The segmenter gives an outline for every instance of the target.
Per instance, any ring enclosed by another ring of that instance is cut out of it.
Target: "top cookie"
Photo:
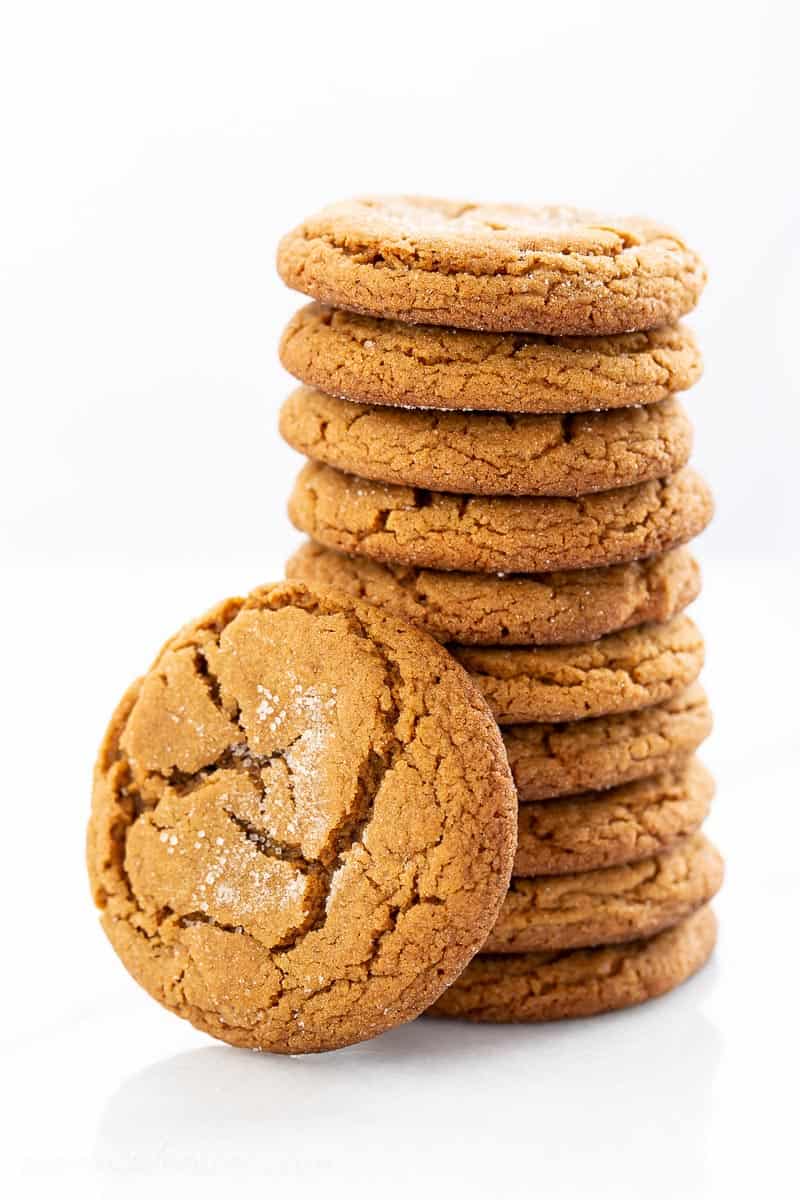
[[[701,260],[673,231],[643,218],[609,216],[563,206],[477,205],[424,197],[390,196],[357,198],[329,206],[284,237],[278,247],[277,270],[288,285],[324,303],[378,317],[480,330],[533,332],[554,335],[613,334],[667,325],[695,307],[707,277]]]
[[[89,872],[105,930],[129,971],[155,998],[202,1029],[234,1044],[291,1053],[333,1048],[372,1036],[420,1012],[453,980],[484,941],[506,893],[516,842],[516,796],[497,729],[484,703],[460,667],[430,638],[361,602],[315,595],[301,585],[285,583],[225,602],[168,641],[149,673],[129,690],[113,719],[97,763],[88,845]]]

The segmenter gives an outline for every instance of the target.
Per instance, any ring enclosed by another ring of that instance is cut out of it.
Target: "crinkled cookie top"
[[[128,969],[158,1000],[214,1035],[241,1045],[292,1052],[332,1048],[373,1035],[423,1010],[460,971],[484,941],[505,894],[515,845],[516,798],[499,735],[483,701],[460,667],[428,637],[360,602],[317,596],[298,584],[286,584],[226,602],[169,641],[150,670],[129,692],[117,711],[98,760],[89,837],[89,870],[105,929]]]
[[[400,320],[500,331],[511,330],[561,335],[618,333],[668,324],[693,308],[705,283],[705,270],[698,256],[670,229],[644,218],[607,215],[572,207],[475,204],[412,196],[365,196],[328,206],[285,237],[278,248],[278,271],[287,284],[328,305]]]

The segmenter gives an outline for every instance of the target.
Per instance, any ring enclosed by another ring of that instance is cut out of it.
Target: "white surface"
[[[796,137],[797,79],[793,9],[782,3],[751,5],[355,5],[29,3],[4,7],[0,32],[0,386],[4,455],[0,483],[3,639],[2,990],[2,1173],[22,1173],[10,1194],[126,1194],[169,1195],[190,1175],[202,1194],[255,1177],[271,1195],[481,1195],[717,1197],[792,1190],[797,1074],[798,754],[798,433]],[[713,278],[694,323],[707,353],[707,376],[686,400],[698,427],[697,458],[716,490],[720,515],[699,545],[707,586],[695,610],[709,641],[708,682],[718,725],[705,757],[720,782],[710,828],[728,858],[720,949],[710,969],[674,995],[627,1014],[557,1026],[500,1030],[420,1021],[364,1046],[308,1060],[282,1060],[219,1048],[153,1004],[125,975],[95,924],[81,862],[91,760],[113,702],[175,626],[222,596],[279,575],[294,538],[282,509],[297,462],[275,435],[275,409],[288,386],[273,352],[282,324],[298,302],[273,277],[273,250],[280,233],[321,203],[356,191],[397,189],[504,199],[560,200],[648,212],[674,222],[709,258]]]

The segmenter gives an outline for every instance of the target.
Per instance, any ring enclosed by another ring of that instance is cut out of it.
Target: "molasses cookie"
[[[367,404],[421,408],[526,413],[569,413],[651,404],[692,386],[702,375],[701,355],[692,333],[684,324],[606,337],[553,337],[531,334],[477,332],[403,323],[310,304],[294,315],[281,338],[280,355],[284,367],[299,380],[326,393]]]
[[[384,564],[364,557],[344,555],[308,540],[287,563],[287,575],[322,590],[341,591],[374,604],[426,630],[438,640],[479,645],[551,645],[589,641],[603,635],[649,621],[668,621],[698,596],[701,582],[698,564],[686,548],[627,564],[586,570],[504,576],[422,569],[394,564]]]
[[[428,1012],[430,1016],[460,1018],[478,1022],[533,1022],[589,1016],[632,1006],[664,994],[681,984],[704,965],[715,946],[717,931],[716,919],[707,905],[676,925],[649,938],[618,945],[551,953],[478,955]]]
[[[696,536],[710,520],[714,507],[707,484],[688,467],[669,478],[571,499],[544,497],[474,497],[371,482],[316,463],[309,463],[301,470],[289,503],[289,516],[296,527],[332,549],[389,562],[448,570],[490,572],[541,572],[611,565],[660,553]]]
[[[672,230],[644,218],[624,217],[561,206],[482,205],[415,196],[367,196],[331,205],[312,217],[282,239],[277,256],[278,271],[286,284],[322,303],[378,317],[480,330],[523,331],[554,335],[615,334],[667,325],[694,308],[707,278],[700,257]]]
[[[518,845],[513,871],[516,876],[559,875],[636,862],[667,850],[697,831],[708,813],[713,793],[713,779],[696,758],[688,763],[657,775],[603,791],[594,791],[564,798],[520,805]]]
[[[360,405],[308,388],[299,388],[289,397],[280,413],[280,433],[289,444],[308,457],[348,473],[383,482],[450,492],[465,492],[481,495],[535,495],[569,497],[631,485],[673,474],[688,461],[692,440],[692,427],[679,401],[672,399],[644,408],[572,415],[528,415],[415,411]]]
[[[707,698],[701,686],[695,682],[684,692],[669,701],[639,711],[559,724],[527,724],[504,727],[503,737],[509,761],[521,801],[537,801],[592,790],[602,790],[678,767],[692,754],[711,732],[712,720]]]
[[[588,643],[559,647],[450,647],[486,699],[500,725],[536,721],[566,721],[636,710],[668,699],[684,690],[698,676],[704,661],[704,643],[699,631],[688,616],[682,615],[667,623],[638,626]]]
[[[512,878],[509,891],[497,921],[483,949],[487,953],[519,953],[548,950],[561,950],[628,941],[651,935],[673,925],[712,899],[721,886],[723,874],[722,858],[708,840],[699,833],[668,852],[636,863],[559,876],[532,878]]]
[[[516,842],[516,797],[495,723],[464,671],[432,639],[361,602],[315,595],[299,584],[282,584],[224,602],[168,642],[147,674],[130,688],[112,719],[97,762],[88,844],[89,875],[105,931],[128,970],[154,998],[205,1031],[232,1044],[287,1053],[332,1049],[372,1036],[421,1012],[456,977],[483,942],[504,900]]]

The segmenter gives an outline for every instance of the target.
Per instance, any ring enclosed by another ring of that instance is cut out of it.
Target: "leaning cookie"
[[[588,643],[559,647],[466,647],[451,645],[450,650],[472,677],[500,724],[570,721],[635,710],[667,700],[679,694],[697,678],[704,661],[704,641],[695,624],[684,614],[665,624],[650,624],[629,629]]]
[[[681,548],[643,560],[602,568],[549,573],[500,575],[436,570],[381,563],[362,556],[349,556],[308,540],[287,563],[286,574],[316,588],[338,591],[366,600],[422,628],[438,640],[469,645],[554,645],[584,642],[645,622],[667,622],[698,597],[701,583],[699,566],[687,549]]]
[[[473,497],[376,483],[315,463],[308,463],[299,474],[289,502],[289,516],[296,527],[324,545],[344,552],[407,565],[470,572],[539,572],[612,565],[662,552],[695,537],[710,521],[714,506],[708,487],[698,474],[688,467],[669,478],[572,499],[544,497]]]
[[[723,882],[723,859],[704,835],[698,833],[672,850],[635,863],[564,875],[535,878],[513,877],[504,905],[483,949],[485,953],[521,953],[533,951],[561,950],[628,941],[652,935],[677,923],[713,898]]]
[[[362,403],[426,409],[475,410],[515,413],[571,413],[651,404],[694,385],[703,373],[700,351],[690,330],[684,324],[613,336],[555,338],[533,334],[476,332],[385,320],[311,304],[294,314],[282,336],[279,353],[284,367],[299,380],[326,393]]]
[[[345,472],[382,482],[437,490],[485,495],[575,496],[622,487],[673,474],[688,462],[692,441],[692,427],[681,404],[674,398],[645,408],[575,415],[528,415],[410,411],[357,404],[302,387],[293,392],[280,411],[280,432],[286,441],[305,456]]]
[[[374,316],[475,330],[522,331],[555,335],[616,334],[671,324],[695,306],[707,279],[700,257],[672,230],[643,218],[615,216],[562,206],[483,205],[414,196],[366,196],[328,206],[281,239],[277,256],[278,271],[286,284],[322,303]]]
[[[557,799],[520,804],[518,844],[513,871],[514,876],[560,875],[637,862],[668,850],[698,831],[709,812],[714,786],[709,772],[694,758],[688,762],[650,777],[601,791],[592,791]]]
[[[711,733],[712,719],[706,695],[700,684],[695,683],[673,699],[639,711],[563,723],[533,723],[503,727],[503,738],[508,758],[521,801],[536,801],[588,791],[610,788],[681,766]]]
[[[300,584],[283,584],[223,603],[170,640],[144,678],[130,688],[112,719],[97,762],[88,843],[88,871],[105,932],[130,973],[155,999],[212,1035],[236,1045],[288,1053],[328,1050],[373,1036],[421,1012],[457,976],[485,939],[505,896],[516,843],[516,798],[496,724],[466,674],[441,647],[421,633],[363,603],[311,593]]]
[[[426,1015],[495,1023],[534,1022],[589,1016],[630,1007],[669,992],[697,972],[709,958],[716,942],[717,922],[710,908],[706,906],[676,925],[651,937],[622,944],[555,953],[478,955]]]

